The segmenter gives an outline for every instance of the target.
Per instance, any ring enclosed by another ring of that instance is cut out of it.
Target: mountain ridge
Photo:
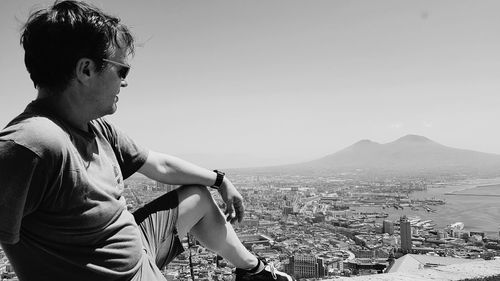
[[[279,167],[284,169],[299,170],[330,171],[373,171],[377,172],[388,171],[406,173],[466,173],[500,173],[500,155],[450,147],[443,145],[423,136],[409,134],[390,142],[381,144],[368,139],[363,139],[343,149],[315,160]]]

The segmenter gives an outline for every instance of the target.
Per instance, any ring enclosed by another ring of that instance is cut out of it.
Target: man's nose
[[[119,86],[123,87],[127,87],[128,86],[128,82],[124,79],[121,80],[121,85]]]

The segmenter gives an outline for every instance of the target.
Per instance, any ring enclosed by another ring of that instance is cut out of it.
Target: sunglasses
[[[107,59],[102,59],[103,61],[117,65],[122,67],[118,70],[118,74],[121,79],[126,79],[127,76],[130,70],[131,66],[126,64],[111,60]]]

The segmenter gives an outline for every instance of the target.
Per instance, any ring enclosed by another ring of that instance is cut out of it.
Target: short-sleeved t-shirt
[[[135,276],[144,274],[151,265],[144,253],[140,238],[140,231],[132,216],[126,209],[126,203],[122,194],[124,186],[123,179],[129,177],[143,165],[147,157],[147,150],[139,146],[104,119],[93,120],[88,125],[88,132],[73,127],[51,113],[50,105],[42,100],[37,100],[28,105],[24,112],[8,124],[0,133],[0,241],[20,280],[130,280]]]

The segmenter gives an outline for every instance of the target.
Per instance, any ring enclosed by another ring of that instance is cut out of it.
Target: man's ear
[[[86,58],[82,58],[77,61],[77,63],[75,69],[75,77],[78,82],[85,84],[87,84],[87,81],[95,75],[96,71],[96,66],[93,60]]]

